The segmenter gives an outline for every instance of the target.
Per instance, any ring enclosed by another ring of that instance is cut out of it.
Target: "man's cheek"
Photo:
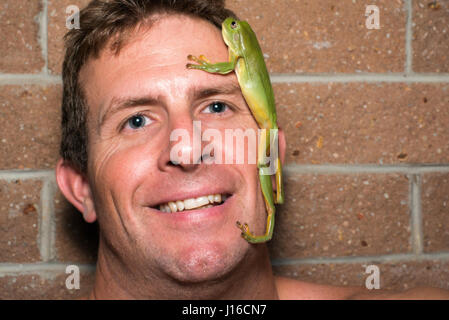
[[[91,155],[89,163],[89,172],[94,172],[93,181],[95,184],[99,184],[101,181],[108,182],[108,178],[110,178],[108,174],[111,172],[110,167],[114,158],[114,155],[119,151],[119,145],[110,143],[103,146],[96,145],[98,146],[93,145],[89,153]]]
[[[108,183],[109,185],[117,183],[116,178],[124,178],[123,182],[125,182],[131,178],[137,176],[140,171],[150,162],[150,158],[145,153],[149,152],[143,143],[125,141],[118,139],[112,139],[103,142],[93,147],[91,153],[92,155],[91,160],[92,172],[96,172],[94,177],[96,182],[102,181]]]

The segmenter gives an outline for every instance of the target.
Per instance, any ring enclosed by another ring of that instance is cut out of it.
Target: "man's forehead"
[[[220,32],[215,26],[204,20],[176,15],[161,18],[148,29],[138,28],[132,39],[123,47],[118,55],[114,55],[110,50],[103,50],[98,58],[89,60],[80,72],[80,81],[87,95],[101,95],[102,91],[107,88],[109,92],[113,91],[121,91],[121,83],[125,82],[129,85],[128,89],[132,89],[131,82],[138,91],[140,85],[147,86],[147,81],[152,81],[152,88],[167,88],[168,82],[172,87],[187,81],[191,81],[190,77],[194,76],[209,77],[214,76],[203,72],[189,70],[184,66],[188,63],[187,54],[197,55],[202,54],[221,61],[227,59],[227,49]],[[117,96],[116,92],[113,92],[113,96]]]
[[[188,43],[192,46],[203,46],[211,49],[216,48],[215,44],[219,44],[224,48],[226,48],[221,36],[221,31],[211,23],[202,19],[179,14],[165,14],[163,15],[158,15],[150,22],[142,23],[137,26],[130,32],[126,32],[126,37],[122,40],[123,44],[118,51],[114,50],[116,47],[115,43],[117,40],[118,36],[112,36],[96,58],[93,57],[89,58],[85,65],[100,60],[114,60],[127,57],[142,49],[142,46],[156,56],[158,55],[165,56],[168,52],[172,56],[177,53],[170,50],[174,48],[179,47]]]

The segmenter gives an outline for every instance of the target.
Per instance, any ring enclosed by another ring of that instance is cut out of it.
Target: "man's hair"
[[[89,58],[97,58],[102,50],[107,46],[117,56],[120,50],[126,43],[133,30],[140,25],[149,26],[160,16],[166,14],[179,14],[203,19],[220,28],[224,19],[230,16],[237,18],[235,14],[224,7],[224,0],[94,0],[85,8],[80,11],[80,28],[69,31],[65,36],[65,47],[66,51],[62,71],[63,86],[62,109],[62,133],[60,149],[60,156],[81,173],[86,173],[88,156],[87,151],[88,134],[87,129],[87,115],[89,111],[82,87],[79,80],[80,70]]]

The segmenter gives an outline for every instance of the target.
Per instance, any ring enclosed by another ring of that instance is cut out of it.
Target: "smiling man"
[[[191,0],[187,1],[111,0],[93,2],[81,12],[80,29],[70,31],[66,39],[66,53],[63,70],[64,83],[61,158],[56,167],[57,182],[64,195],[82,214],[87,222],[99,221],[100,241],[95,283],[90,299],[257,299],[346,298],[361,292],[361,288],[343,288],[310,284],[273,276],[266,244],[250,244],[242,238],[235,221],[246,221],[258,235],[264,232],[266,217],[266,210],[260,186],[256,164],[207,164],[194,158],[196,148],[192,140],[173,141],[170,137],[173,130],[181,130],[193,136],[195,120],[201,123],[201,132],[211,128],[225,135],[226,130],[259,129],[243,98],[234,72],[224,76],[186,68],[187,56],[203,54],[214,62],[228,60],[227,48],[222,39],[220,29],[221,21],[234,14],[224,8],[222,1]],[[190,161],[176,162],[169,156],[174,146],[191,154]],[[282,159],[285,148],[284,137],[280,131],[280,154]],[[226,153],[226,145],[220,152]]]

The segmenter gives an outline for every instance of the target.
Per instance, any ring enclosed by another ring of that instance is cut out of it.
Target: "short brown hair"
[[[62,70],[63,86],[62,109],[62,138],[60,148],[61,157],[82,173],[86,173],[88,156],[87,151],[88,134],[87,129],[87,120],[88,108],[79,79],[79,74],[82,67],[90,57],[98,57],[100,52],[109,44],[110,48],[115,54],[119,53],[120,49],[126,41],[127,32],[143,23],[151,23],[150,19],[158,14],[181,14],[199,18],[209,21],[219,29],[224,19],[230,16],[237,17],[234,13],[224,7],[224,0],[93,0],[89,5],[80,11],[80,28],[69,31],[65,36],[65,47],[66,51]]]

